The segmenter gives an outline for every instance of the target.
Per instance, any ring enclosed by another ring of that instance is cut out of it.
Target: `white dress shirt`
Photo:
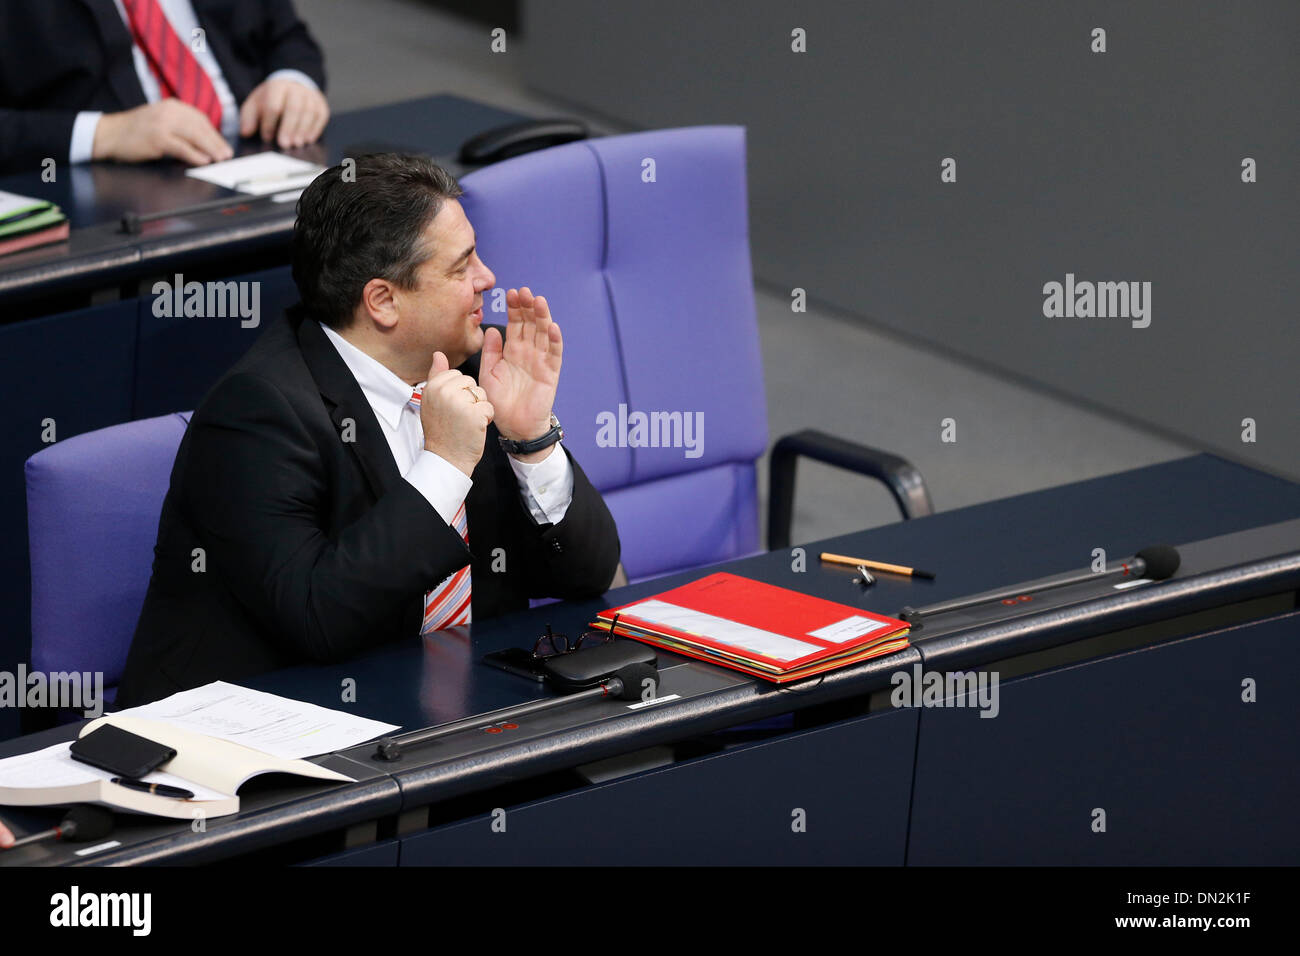
[[[322,328],[357,381],[380,422],[400,474],[418,490],[449,526],[472,485],[472,479],[440,456],[425,449],[420,413],[410,402],[413,388],[376,359],[359,349],[334,330],[322,324]],[[521,496],[530,513],[538,523],[557,523],[562,520],[572,499],[574,481],[572,467],[566,454],[553,445],[551,454],[539,463],[523,463],[507,455],[517,479]]]
[[[160,7],[173,29],[211,79],[222,110],[221,134],[230,141],[237,137],[239,124],[239,108],[208,43],[204,42],[202,50],[194,50],[192,43],[193,31],[201,27],[190,0],[159,0]],[[69,161],[74,164],[88,162],[92,157],[95,130],[102,113],[98,111],[83,111],[76,116],[71,137]],[[148,103],[156,103],[162,99],[160,85],[148,63],[147,56],[131,35],[135,70]],[[317,91],[318,87],[309,75],[297,70],[283,69],[274,71],[265,79],[290,79]],[[130,33],[129,21],[122,0],[113,0],[118,12]]]

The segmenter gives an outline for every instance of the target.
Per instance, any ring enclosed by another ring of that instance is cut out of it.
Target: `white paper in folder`
[[[162,700],[118,712],[123,715],[162,722],[194,732],[224,739],[286,759],[298,759],[341,750],[398,730],[399,726],[219,681],[197,688],[180,692]]]

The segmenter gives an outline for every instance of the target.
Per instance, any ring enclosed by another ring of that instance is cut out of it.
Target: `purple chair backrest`
[[[755,462],[767,448],[767,422],[749,250],[744,129],[730,126],[663,130],[574,143],[505,161],[465,176],[463,205],[476,230],[479,253],[498,278],[485,303],[485,322],[505,324],[504,289],[525,285],[545,296],[565,334],[564,368],[556,410],[565,428],[565,440],[605,498],[619,526],[625,567],[633,580],[754,553],[759,547]]]
[[[150,579],[159,519],[174,459],[191,413],[184,412],[117,425],[59,441],[31,457],[25,465],[32,581],[32,666],[36,671],[102,671],[105,687],[117,686]]]

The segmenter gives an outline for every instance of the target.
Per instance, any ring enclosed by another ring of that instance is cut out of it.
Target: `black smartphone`
[[[70,751],[72,758],[123,777],[139,779],[176,756],[174,749],[109,724],[105,724],[73,742]]]
[[[529,650],[522,648],[510,648],[505,650],[489,653],[482,658],[483,662],[489,665],[516,675],[528,678],[540,683],[545,681],[544,658],[535,657]]]

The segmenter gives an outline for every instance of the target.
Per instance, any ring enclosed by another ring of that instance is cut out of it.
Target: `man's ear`
[[[363,311],[376,326],[388,330],[397,324],[398,318],[398,311],[394,288],[391,282],[382,278],[372,278],[364,285],[361,296],[361,306]]]

